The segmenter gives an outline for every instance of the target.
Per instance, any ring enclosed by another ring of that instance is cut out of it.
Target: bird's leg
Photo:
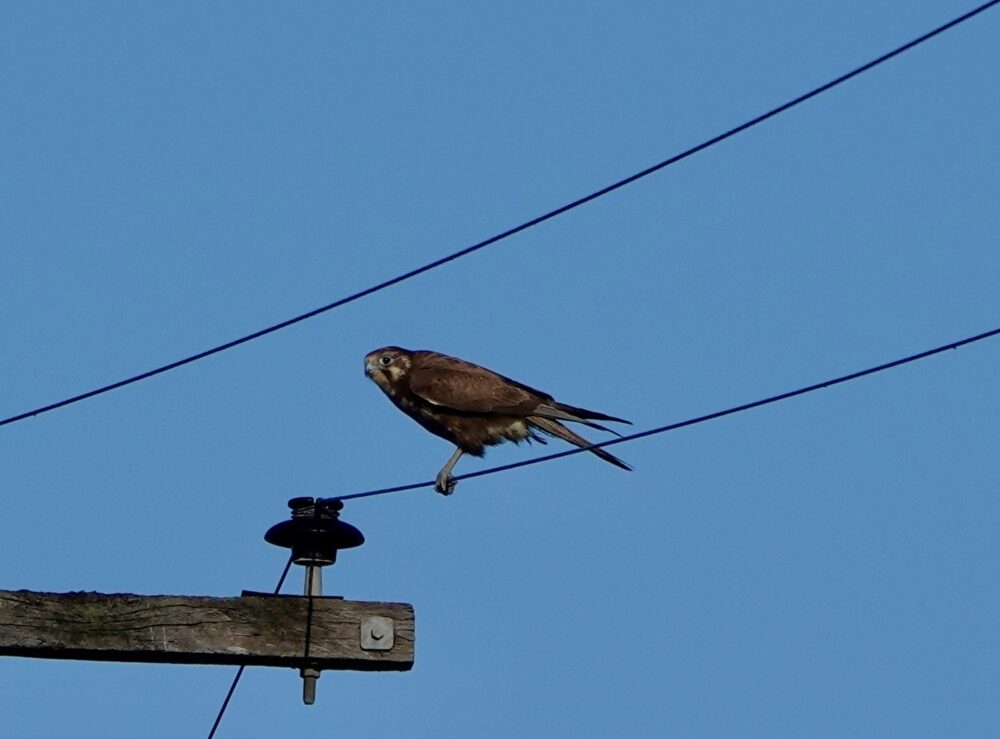
[[[452,478],[450,473],[459,459],[463,455],[463,450],[457,446],[455,451],[436,477],[435,490],[444,495],[449,495],[454,492],[457,482]]]

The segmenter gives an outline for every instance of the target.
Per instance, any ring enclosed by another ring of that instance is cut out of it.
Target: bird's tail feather
[[[533,414],[546,418],[580,423],[592,428],[621,436],[618,432],[595,422],[594,419],[631,424],[629,421],[581,408],[570,406],[558,402],[551,404],[541,404]]]
[[[528,419],[530,424],[548,434],[562,439],[578,447],[585,448],[590,446],[590,442],[575,433],[556,420],[538,415],[533,415]],[[632,470],[631,466],[601,448],[592,448],[588,450],[600,458],[614,465],[626,470]]]

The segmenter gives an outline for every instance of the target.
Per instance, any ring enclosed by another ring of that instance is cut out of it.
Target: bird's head
[[[392,389],[408,371],[411,363],[410,354],[407,350],[393,346],[381,348],[371,352],[365,356],[365,374],[385,392],[390,393]]]

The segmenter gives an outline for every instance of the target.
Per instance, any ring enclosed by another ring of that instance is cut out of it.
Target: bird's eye
[[[392,361],[392,357],[388,355],[382,355],[379,359],[379,363],[384,366],[388,366]]]

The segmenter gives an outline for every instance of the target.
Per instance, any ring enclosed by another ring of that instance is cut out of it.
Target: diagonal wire
[[[39,415],[130,385],[236,347],[358,300],[456,260],[570,211],[674,164],[717,144],[805,102],[866,72],[997,5],[1000,0],[989,1],[840,76],[741,124],[688,149],[598,190],[474,244],[360,291],[296,316],[203,351],[98,388],[20,413],[0,420],[0,427]]]
[[[247,666],[242,664],[238,669],[224,699],[211,728],[206,739],[213,739],[238,685]],[[290,555],[277,584],[274,590],[275,595],[279,594],[289,572],[293,559]]]
[[[452,478],[457,481],[490,475],[578,454],[597,448],[603,448],[695,425],[719,418],[739,413],[845,383],[918,361],[951,350],[982,341],[1000,335],[1000,327],[898,359],[782,393],[685,420],[661,426],[600,443],[546,455],[460,475]],[[434,480],[372,490],[334,497],[339,500],[359,499],[392,493],[409,491],[431,486],[435,484]]]
[[[657,427],[600,443],[464,474],[453,478],[458,481],[494,474],[574,455],[596,448],[602,448],[660,434],[746,411],[845,383],[919,361],[952,350],[983,341],[1000,335],[1000,327],[887,362],[775,395],[681,421]],[[333,497],[338,500],[359,499],[392,493],[410,491],[434,485],[434,480],[427,481]],[[213,739],[246,666],[240,666],[208,735],[208,739]],[[290,557],[275,589],[276,594],[280,591],[293,561]],[[305,659],[308,659],[311,612],[307,624]]]

